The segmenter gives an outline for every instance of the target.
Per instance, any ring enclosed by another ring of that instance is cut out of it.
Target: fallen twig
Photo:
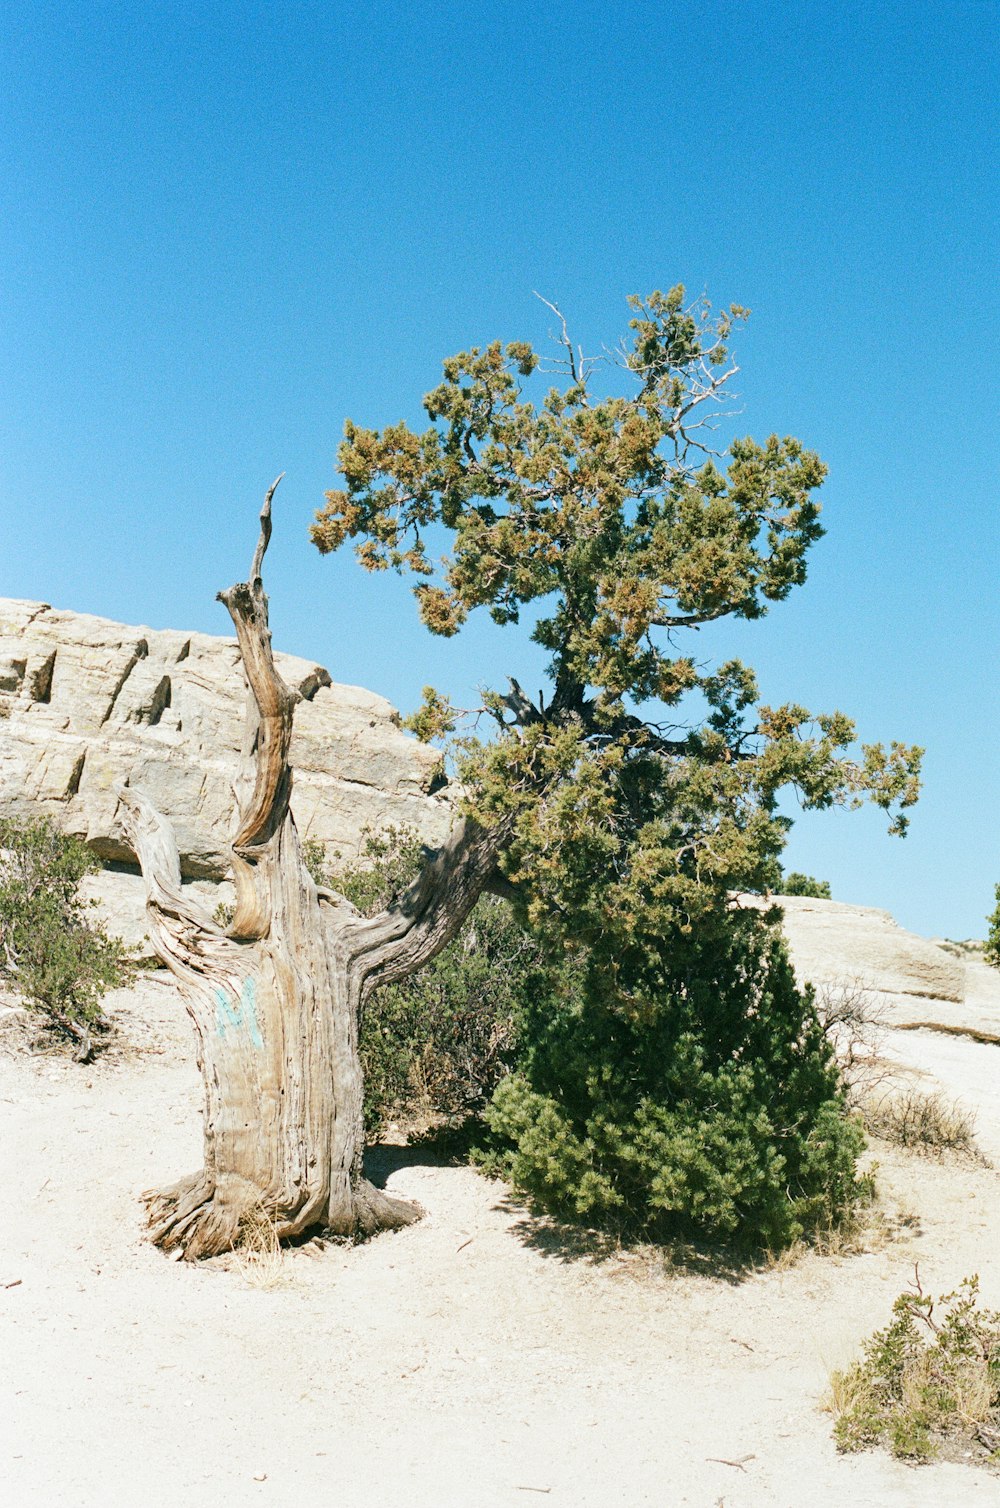
[[[737,1459],[717,1458],[704,1458],[708,1461],[715,1462],[729,1466],[740,1470],[746,1473],[746,1467],[745,1463],[756,1459],[756,1455],[751,1453]]]

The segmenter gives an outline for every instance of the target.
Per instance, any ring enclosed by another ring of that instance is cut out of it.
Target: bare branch
[[[271,501],[280,477],[270,487],[260,514],[261,528],[250,579],[218,594],[232,617],[256,712],[250,709],[244,753],[255,763],[252,795],[240,804],[238,829],[233,841],[234,875],[237,891],[236,911],[230,934],[243,938],[265,936],[270,924],[270,897],[258,892],[253,871],[256,850],[262,850],[279,832],[287,812],[291,788],[289,760],[293,713],[298,697],[285,683],[275,667],[268,623],[268,602],[260,575],[271,531]]]
[[[560,321],[562,334],[557,338],[567,351],[569,369],[574,382],[578,384],[580,380],[577,362],[577,354],[569,334],[566,320],[561,311],[556,305],[534,290],[534,295],[553,312]]]
[[[175,836],[171,824],[140,791],[120,784],[115,790],[123,813],[123,824],[130,845],[137,856],[146,886],[148,915],[157,953],[177,975],[189,982],[193,975],[213,966],[221,967],[233,947],[220,933],[205,910],[182,887],[180,863]]]
[[[261,530],[254,556],[248,583],[252,587],[260,581],[263,561],[272,534],[271,505],[274,494],[285,474],[283,471],[270,486],[260,513]]]
[[[363,998],[375,986],[405,978],[436,956],[457,934],[477,899],[492,882],[500,853],[510,841],[510,822],[503,822],[486,829],[469,817],[460,820],[448,841],[397,902],[374,918],[347,922],[346,939],[354,967],[360,973]]]

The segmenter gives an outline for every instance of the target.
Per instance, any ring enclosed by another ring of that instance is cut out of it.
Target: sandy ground
[[[257,1287],[241,1271],[169,1262],[143,1242],[138,1191],[199,1165],[200,1093],[186,1024],[170,984],[153,979],[118,1004],[137,1053],[93,1066],[0,1052],[2,1201],[0,1291],[0,1503],[11,1508],[80,1508],[187,1503],[352,1508],[514,1508],[537,1501],[569,1508],[801,1508],[1000,1504],[1000,1479],[972,1466],[907,1467],[879,1454],[838,1457],[821,1404],[830,1369],[848,1361],[919,1265],[924,1286],[937,1292],[978,1271],[985,1301],[1000,1308],[1000,1175],[989,1168],[879,1151],[886,1211],[912,1221],[859,1255],[818,1258],[736,1279],[671,1270],[634,1254],[587,1255],[471,1170],[430,1165],[397,1148],[381,1155],[390,1189],[418,1199],[428,1211],[420,1225],[357,1248],[304,1248],[284,1256],[275,1288]],[[998,1048],[929,1032],[892,1032],[892,1052],[980,1109],[981,1143],[1000,1166],[1000,1116],[992,1105]]]

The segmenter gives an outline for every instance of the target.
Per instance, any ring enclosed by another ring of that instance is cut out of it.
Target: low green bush
[[[844,1217],[863,1192],[854,1168],[864,1134],[847,1112],[838,1073],[809,991],[799,991],[782,941],[775,930],[743,912],[709,937],[676,939],[662,968],[660,990],[628,1016],[588,999],[580,967],[565,970],[559,995],[537,991],[526,1013],[520,1067],[499,1084],[486,1115],[501,1148],[492,1164],[548,1211],[647,1238],[685,1235],[779,1249]]]
[[[780,1250],[816,1230],[830,1230],[864,1194],[854,1166],[864,1139],[859,1123],[848,1116],[836,1065],[809,991],[799,991],[780,935],[757,911],[727,913],[693,935],[676,935],[649,964],[649,997],[629,1013],[606,1005],[600,971],[589,977],[587,951],[568,952],[558,963],[520,926],[506,903],[484,896],[456,940],[419,974],[374,993],[360,1027],[367,1128],[374,1133],[395,1115],[422,1110],[456,1117],[475,1110],[485,1119],[477,1159],[554,1213],[649,1239],[681,1234]],[[318,847],[306,852],[315,876],[370,914],[391,902],[414,875],[422,854],[413,834],[398,830],[367,838],[361,862],[335,873]]]
[[[783,876],[778,893],[790,896],[831,899],[831,888],[829,882],[817,880],[812,877],[799,872],[794,871]]]
[[[836,1416],[834,1435],[838,1448],[847,1453],[883,1444],[896,1456],[920,1461],[934,1457],[950,1440],[969,1441],[977,1438],[991,1458],[1000,1444],[1000,1313],[978,1307],[978,1276],[965,1279],[957,1290],[936,1302],[922,1290],[917,1274],[914,1289],[895,1299],[891,1324],[872,1335],[864,1345],[862,1359],[832,1377],[830,1405]]]
[[[78,891],[82,876],[101,867],[80,840],[60,834],[48,820],[21,822],[3,818],[0,822],[0,973],[10,979],[29,1006],[40,1012],[51,1026],[77,1043],[77,1056],[84,1060],[93,1052],[92,1033],[108,1028],[100,1003],[108,990],[129,984],[135,969],[123,944],[94,922]]]

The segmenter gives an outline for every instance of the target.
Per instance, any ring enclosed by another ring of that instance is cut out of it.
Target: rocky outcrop
[[[116,783],[140,787],[175,826],[185,877],[219,881],[228,873],[227,852],[248,691],[235,639],[125,625],[32,602],[0,599],[0,814],[23,819],[47,814],[64,831],[81,837],[103,861],[134,862],[117,817]],[[299,692],[291,756],[294,773],[293,807],[300,832],[348,859],[358,855],[364,829],[408,824],[436,846],[444,839],[453,818],[450,802],[437,792],[443,783],[440,756],[401,731],[398,715],[386,700],[363,689],[334,683],[322,665],[279,653],[275,658],[284,680]]]
[[[784,913],[784,929],[798,977],[816,984],[840,984],[855,980],[870,989],[893,995],[961,1003],[965,992],[965,963],[934,943],[901,928],[887,911],[818,899],[784,896],[776,898]]]

